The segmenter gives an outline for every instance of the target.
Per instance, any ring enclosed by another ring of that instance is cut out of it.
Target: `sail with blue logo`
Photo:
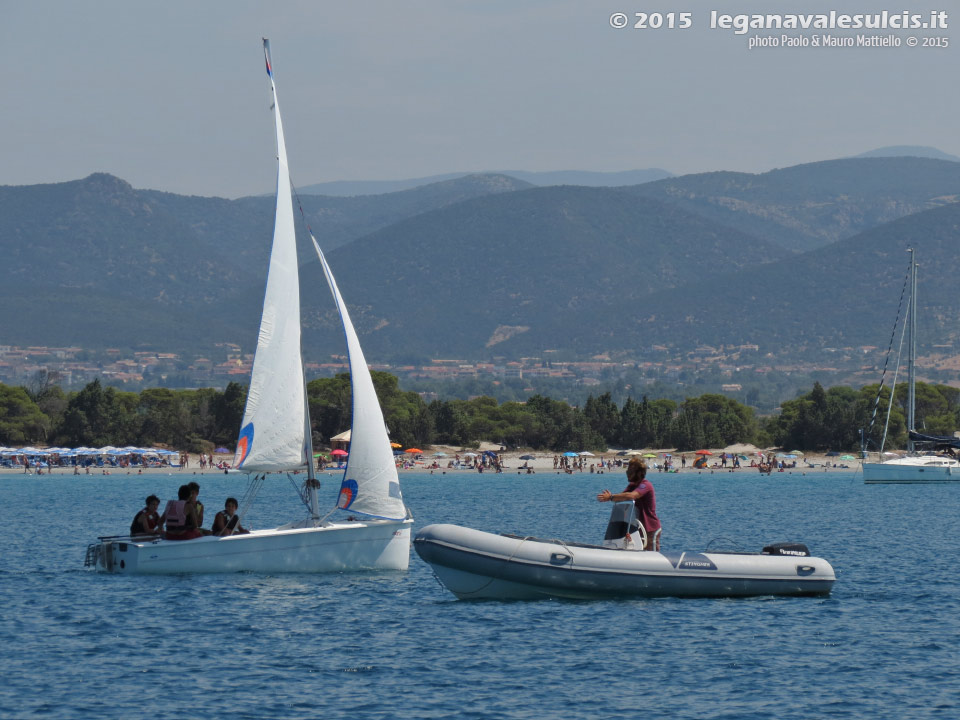
[[[350,450],[337,506],[354,513],[389,519],[402,519],[408,514],[401,495],[397,470],[383,415],[358,337],[331,270],[312,233],[311,238],[323,268],[329,286],[340,314],[347,342],[352,392],[352,421]]]
[[[278,165],[275,224],[263,309],[248,395],[233,467],[252,473],[291,470],[307,465],[305,431],[307,414],[301,353],[301,329],[299,283],[294,220],[286,148],[269,53],[269,44],[264,40],[264,49],[271,89],[276,128]]]

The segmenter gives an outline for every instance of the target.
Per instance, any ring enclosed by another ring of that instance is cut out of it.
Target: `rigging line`
[[[299,497],[308,510],[312,510],[310,495],[310,483],[315,483],[315,488],[319,490],[321,482],[317,479],[308,477],[304,479],[303,483],[298,483],[291,474],[287,473],[287,477],[293,486]]]
[[[877,395],[874,402],[874,405],[869,426],[863,438],[863,450],[865,450],[869,442],[869,438],[874,426],[879,406],[884,380],[892,350],[892,346],[894,341],[902,310],[903,305],[903,301],[910,278],[910,269],[913,261],[911,257],[911,265],[908,269],[901,292],[898,308],[887,351]]]
[[[895,396],[895,392],[902,353],[902,346],[906,332],[907,324],[905,321],[901,334],[901,338],[898,350],[898,358],[890,393],[890,398],[888,402],[888,406],[884,428],[880,446],[880,452],[881,454],[880,461],[883,461],[882,455],[888,431],[891,412]]]
[[[250,481],[246,490],[241,500],[238,512],[241,523],[249,510],[265,479],[267,474],[263,473],[259,475],[254,475]]]
[[[293,182],[292,179],[288,178],[290,182],[290,186],[297,203],[303,223],[311,237],[313,237],[312,229],[305,215],[304,209],[303,209],[299,194],[296,187]]]

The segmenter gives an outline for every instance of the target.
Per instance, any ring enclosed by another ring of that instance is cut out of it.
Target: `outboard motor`
[[[803,557],[810,557],[810,552],[806,545],[799,543],[776,543],[764,547],[761,554],[782,556]]]
[[[644,548],[645,533],[638,520],[635,516],[635,504],[631,502],[614,503],[607,526],[602,547],[622,549],[639,550]]]

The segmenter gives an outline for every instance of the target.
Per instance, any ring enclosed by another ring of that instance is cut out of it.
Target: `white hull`
[[[955,483],[960,482],[960,465],[956,461],[942,460],[938,461],[931,457],[930,462],[920,463],[905,463],[901,461],[893,461],[882,463],[863,463],[862,467],[864,482],[868,484],[914,484]]]
[[[423,560],[430,564],[440,581],[460,599],[525,599],[556,598],[587,599],[630,596],[643,597],[733,597],[765,595],[820,595],[829,593],[835,580],[833,568],[822,558],[742,553],[657,552],[625,550],[487,533],[453,525],[429,525],[420,531],[414,541],[414,548]]]
[[[105,539],[90,548],[99,548],[92,562],[102,571],[132,574],[216,573],[233,572],[284,573],[316,573],[364,570],[407,570],[413,519],[401,520],[375,520],[326,524],[322,527],[264,530],[224,538],[209,536],[188,541]]]

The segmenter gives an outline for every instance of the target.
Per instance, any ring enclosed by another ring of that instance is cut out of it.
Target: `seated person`
[[[234,534],[247,534],[249,531],[243,528],[239,522],[240,518],[237,514],[238,502],[235,498],[229,497],[225,502],[224,510],[217,513],[213,523],[212,534],[220,536],[228,536]]]
[[[160,501],[158,497],[154,495],[150,495],[146,499],[144,508],[139,511],[133,520],[130,527],[130,536],[145,535],[151,535],[155,536],[161,534],[161,518],[157,511]]]
[[[188,485],[181,485],[178,491],[178,500],[168,501],[164,514],[166,521],[166,529],[165,538],[169,540],[189,540],[202,537],[203,533],[199,529],[194,505],[191,501],[192,490]]]
[[[187,484],[191,491],[190,503],[193,505],[196,516],[196,527],[202,529],[204,518],[204,505],[198,498],[200,487],[198,483],[194,481]]]

